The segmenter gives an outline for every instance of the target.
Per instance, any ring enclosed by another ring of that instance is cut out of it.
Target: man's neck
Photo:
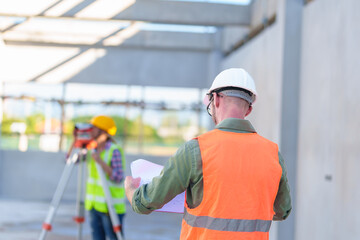
[[[223,114],[217,119],[219,123],[224,120],[228,118],[234,118],[241,119],[245,119],[245,114],[241,112],[237,111],[231,111],[233,112],[228,112]]]

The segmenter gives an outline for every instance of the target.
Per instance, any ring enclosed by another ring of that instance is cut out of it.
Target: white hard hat
[[[251,76],[244,69],[240,68],[231,68],[223,71],[217,75],[207,93],[208,94],[218,89],[226,88],[231,87],[237,88],[244,89],[252,93],[251,100],[253,101],[250,103],[254,103],[256,99],[257,94],[255,84]],[[204,98],[204,104],[207,105],[209,104],[209,100],[207,94]]]

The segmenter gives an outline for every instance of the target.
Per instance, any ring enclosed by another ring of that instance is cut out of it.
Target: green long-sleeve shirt
[[[165,165],[163,170],[159,176],[154,178],[149,184],[143,185],[136,190],[132,202],[132,207],[135,212],[143,214],[148,214],[155,210],[160,208],[176,196],[186,190],[186,200],[189,207],[192,208],[196,207],[201,203],[203,196],[203,175],[201,155],[198,140],[194,139],[187,142],[179,148],[177,152],[173,155]],[[283,220],[289,215],[292,208],[291,205],[290,191],[288,183],[284,161],[279,152],[279,162],[282,168],[282,174],[277,195],[274,205],[275,214],[273,220]],[[252,133],[256,132],[251,123],[247,120],[228,118],[223,121],[215,127],[220,130],[241,133]]]

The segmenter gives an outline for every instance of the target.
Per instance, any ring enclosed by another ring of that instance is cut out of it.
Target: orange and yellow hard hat
[[[113,119],[107,116],[102,115],[98,115],[98,116],[93,117],[90,122],[92,125],[108,133],[109,135],[114,136],[116,133],[117,129],[115,123]]]

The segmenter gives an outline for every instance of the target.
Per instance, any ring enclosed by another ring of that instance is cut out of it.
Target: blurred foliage
[[[27,127],[25,133],[27,134],[31,134],[42,133],[43,131],[43,130],[42,126],[45,120],[45,116],[44,115],[40,113],[37,113],[26,117],[25,122]]]
[[[45,117],[42,113],[37,113],[26,117],[25,119],[17,118],[8,118],[4,113],[1,129],[2,134],[12,134],[11,125],[17,122],[26,124],[26,134],[42,134],[44,131]],[[141,129],[140,125],[141,117],[139,116],[133,120],[126,119],[122,117],[118,116],[110,116],[115,122],[117,128],[117,132],[115,136],[119,138],[130,137],[135,137],[141,135]],[[63,127],[63,131],[65,135],[72,135],[73,130],[76,123],[89,123],[93,115],[87,115],[85,116],[79,116],[65,122]],[[144,138],[152,139],[158,141],[162,141],[162,138],[157,134],[157,130],[153,127],[149,125],[145,124],[143,127],[143,133]]]
[[[4,134],[10,134],[12,133],[11,126],[13,123],[22,123],[26,124],[26,129],[25,133],[28,134],[37,134],[42,133],[39,129],[39,123],[43,123],[45,119],[44,115],[40,113],[36,113],[34,114],[29,116],[23,119],[19,118],[14,118],[8,117],[5,113],[3,116],[3,120],[1,126],[1,132]]]
[[[141,120],[140,116],[133,120],[126,119],[122,117],[114,115],[110,116],[115,122],[116,128],[117,126],[117,131],[115,137],[119,137],[123,138],[125,136],[133,137],[138,136],[141,134],[140,121]],[[82,116],[74,118],[72,120],[66,123],[64,128],[64,133],[69,134],[71,134],[73,130],[75,123],[86,123],[90,122],[90,121],[93,116]],[[158,140],[162,140],[161,139],[157,133],[156,129],[149,125],[144,124],[144,137]]]
[[[147,138],[152,138],[157,140],[161,140],[161,137],[157,134],[157,130],[153,127],[149,125],[143,125],[143,131],[141,134],[141,116],[138,116],[132,123],[129,129],[129,135],[136,136],[142,135]]]
[[[175,128],[180,127],[180,122],[179,124],[178,118],[176,113],[170,113],[166,114],[162,119],[161,124],[162,127],[172,128]]]
[[[18,122],[25,123],[25,121],[24,119],[16,118],[11,118],[4,114],[1,126],[1,130],[2,134],[8,134],[12,133],[11,128],[12,123],[16,123]]]

